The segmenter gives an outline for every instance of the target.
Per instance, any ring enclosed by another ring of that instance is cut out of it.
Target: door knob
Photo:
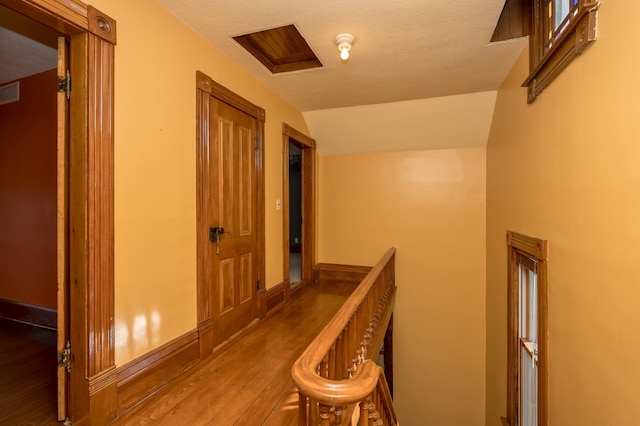
[[[224,232],[224,228],[222,227],[210,227],[209,232],[209,237],[211,242],[215,242],[216,244],[216,254],[219,254],[219,245],[220,237]]]
[[[219,240],[220,235],[224,234],[225,231],[223,227],[210,227],[209,232],[210,243],[211,242],[218,242]]]

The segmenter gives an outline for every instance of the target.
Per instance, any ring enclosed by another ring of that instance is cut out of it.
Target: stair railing
[[[299,426],[328,426],[349,425],[355,420],[361,426],[398,425],[390,394],[383,370],[374,362],[381,348],[393,310],[395,298],[395,248],[390,248],[363,280],[337,313],[293,365],[292,378],[299,391]]]

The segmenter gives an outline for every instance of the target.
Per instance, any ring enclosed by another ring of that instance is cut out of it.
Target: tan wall
[[[303,114],[310,130],[318,142],[318,150],[321,155],[338,155],[398,151],[410,151],[477,146],[486,146],[494,108],[497,91],[482,92],[379,104],[308,111]]]
[[[397,248],[396,265],[398,290],[394,325],[395,403],[402,425],[482,425],[484,417],[485,309],[485,147],[458,149],[320,157],[319,262],[373,265],[391,245]]]
[[[218,82],[266,110],[266,185],[266,286],[270,287],[282,281],[282,215],[275,210],[275,200],[282,197],[282,123],[286,122],[301,131],[308,132],[302,115],[243,69],[152,0],[94,0],[91,4],[117,20],[115,91],[115,277],[116,364],[120,365],[196,327],[195,140],[195,72],[199,69]]]
[[[487,425],[500,425],[498,417],[506,413],[506,258],[505,233],[507,229],[549,240],[549,365],[550,425],[574,425],[589,426],[638,424],[637,408],[640,404],[640,394],[637,389],[640,376],[638,325],[640,321],[640,271],[638,257],[640,250],[640,122],[638,115],[640,60],[637,37],[630,37],[640,15],[640,5],[631,1],[604,1],[599,14],[599,40],[555,80],[531,106],[526,105],[526,90],[519,87],[527,73],[527,51],[523,54],[499,92],[487,152]]]
[[[52,308],[56,308],[57,295],[56,242],[56,169],[57,137],[56,92],[57,72],[53,69],[20,80],[20,101],[0,105],[0,299],[4,299]]]

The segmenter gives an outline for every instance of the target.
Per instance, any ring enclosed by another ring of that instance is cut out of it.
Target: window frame
[[[511,426],[518,426],[519,416],[519,365],[520,349],[519,326],[519,269],[518,255],[524,255],[536,260],[537,266],[537,286],[538,298],[537,302],[538,328],[538,369],[537,373],[538,387],[537,398],[538,426],[548,426],[548,291],[547,268],[548,246],[547,241],[517,233],[507,230],[508,262],[508,313],[507,342],[508,348],[507,361],[507,418],[505,423]]]
[[[596,41],[597,12],[601,3],[597,0],[579,0],[574,13],[569,12],[568,21],[560,25],[561,29],[549,37],[550,30],[553,26],[554,17],[549,15],[549,8],[554,0],[530,0],[531,12],[531,32],[529,41],[530,73],[521,86],[528,88],[527,102],[532,103],[540,94],[575,58],[581,54]]]

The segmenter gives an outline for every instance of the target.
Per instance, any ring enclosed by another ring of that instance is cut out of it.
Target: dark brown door
[[[257,316],[258,256],[256,220],[257,216],[257,186],[255,160],[256,120],[247,114],[211,96],[209,100],[210,123],[209,144],[209,186],[210,232],[209,257],[211,261],[210,275],[211,285],[211,310],[213,322],[213,347],[245,326]]]

